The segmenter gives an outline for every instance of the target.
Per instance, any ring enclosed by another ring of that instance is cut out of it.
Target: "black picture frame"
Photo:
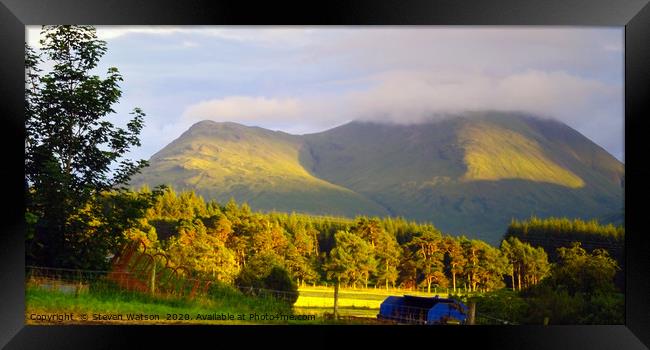
[[[122,348],[142,340],[153,346],[174,339],[190,342],[207,341],[210,346],[223,344],[224,338],[240,341],[243,347],[254,343],[283,346],[331,346],[363,344],[364,348],[392,342],[411,347],[414,341],[441,345],[445,343],[463,346],[471,342],[480,347],[554,349],[575,348],[598,349],[642,349],[650,346],[650,237],[641,227],[641,218],[648,173],[643,164],[644,125],[650,93],[650,6],[647,0],[575,0],[409,1],[383,0],[332,2],[252,2],[248,1],[100,0],[0,0],[0,99],[2,164],[0,168],[3,180],[0,243],[0,345],[9,348]],[[626,306],[625,325],[579,326],[480,326],[465,327],[313,326],[270,327],[216,326],[25,326],[24,299],[24,44],[25,26],[42,24],[147,25],[159,24],[180,25],[280,24],[285,25],[540,25],[565,26],[625,26],[625,140]]]

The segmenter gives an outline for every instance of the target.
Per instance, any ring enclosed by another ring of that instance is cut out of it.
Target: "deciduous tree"
[[[106,43],[98,39],[92,26],[57,25],[43,27],[41,43],[41,56],[28,48],[26,52],[27,87],[26,112],[25,173],[28,190],[28,212],[37,218],[32,242],[28,242],[28,263],[55,266],[78,267],[83,258],[77,247],[89,233],[70,226],[70,218],[75,215],[81,215],[93,197],[126,184],[130,177],[147,164],[144,160],[135,162],[123,157],[132,147],[140,145],[139,135],[142,129],[145,115],[141,109],[134,108],[131,119],[124,128],[115,126],[108,118],[115,113],[113,107],[122,95],[119,84],[123,79],[116,67],[109,67],[104,78],[92,73],[107,50]],[[39,67],[43,56],[52,68],[42,72]]]

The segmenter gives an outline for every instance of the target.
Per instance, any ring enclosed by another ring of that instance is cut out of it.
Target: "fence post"
[[[152,269],[150,283],[150,291],[152,295],[155,295],[155,286],[156,272],[156,268],[155,259],[152,265]]]
[[[77,272],[77,276],[78,280],[77,283],[75,287],[75,297],[78,297],[81,292],[82,286],[82,274],[80,270]]]
[[[470,302],[469,308],[468,323],[470,325],[474,325],[475,323],[476,307],[476,303],[474,302]]]
[[[338,278],[336,284],[335,282],[334,291],[334,318],[337,319],[338,319],[338,298],[339,290],[340,278]]]

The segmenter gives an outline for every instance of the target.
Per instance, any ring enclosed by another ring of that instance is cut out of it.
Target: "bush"
[[[285,300],[291,304],[295,303],[298,297],[298,289],[297,285],[290,276],[286,269],[277,266],[272,268],[268,276],[265,277],[263,283],[267,289],[284,292],[280,294],[282,294],[282,299]]]
[[[565,288],[554,289],[545,283],[543,283],[535,287],[524,293],[529,306],[529,311],[524,321],[528,324],[542,324],[547,317],[550,324],[560,324],[571,325],[580,324],[580,318],[584,311],[585,303],[585,299],[582,293],[571,294]]]
[[[520,296],[516,291],[505,289],[474,295],[467,297],[449,296],[452,298],[460,300],[468,305],[472,302],[476,302],[477,322],[480,322],[481,316],[491,317],[515,323],[522,323],[528,312],[528,305],[525,299]]]
[[[264,288],[265,286],[261,276],[250,268],[244,267],[236,278],[235,280],[235,284],[238,288],[244,292],[248,292],[248,290],[252,289],[254,290]]]
[[[270,296],[286,301],[292,305],[298,299],[298,286],[292,279],[286,269],[279,264],[263,264],[265,259],[247,264],[241,271],[235,280],[236,286],[243,292],[248,294]]]
[[[572,293],[562,286],[557,287],[547,283],[543,283],[524,293],[529,306],[529,311],[524,321],[530,324],[541,324],[547,316],[550,324],[566,324],[570,325],[581,324],[624,324],[624,295],[620,293],[604,291],[597,291],[593,293],[586,293],[580,292]]]
[[[597,293],[591,296],[590,302],[586,304],[584,311],[584,315],[580,321],[581,324],[624,324],[625,320],[624,316],[625,312],[625,296],[621,293]]]

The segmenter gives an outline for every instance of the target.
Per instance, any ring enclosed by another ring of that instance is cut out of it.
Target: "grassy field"
[[[272,298],[263,298],[246,296],[232,289],[226,287],[212,291],[210,296],[191,300],[142,294],[95,287],[85,288],[76,293],[74,288],[47,288],[33,284],[28,284],[26,290],[26,305],[25,322],[30,325],[89,324],[310,324],[364,322],[363,320],[353,321],[335,321],[325,317],[333,312],[333,287],[309,287],[299,288],[300,295],[293,308]],[[350,289],[342,288],[339,293],[339,312],[341,316],[375,319],[381,303],[388,295],[411,295],[434,296],[424,292],[389,289]],[[446,297],[445,293],[437,293],[442,297]],[[305,315],[313,315],[309,320]]]
[[[31,325],[40,324],[297,324],[314,321],[289,319],[293,312],[289,305],[270,298],[258,298],[246,296],[236,291],[227,289],[213,291],[212,295],[191,300],[172,297],[154,296],[139,293],[104,290],[90,288],[79,293],[70,292],[63,288],[45,288],[29,284],[26,289],[26,323]],[[138,315],[148,316],[148,319],[138,319]],[[269,319],[280,315],[281,319]]]
[[[380,305],[385,298],[389,296],[402,296],[406,294],[410,295],[447,297],[447,294],[443,292],[437,293],[430,293],[397,289],[387,289],[363,288],[357,289],[343,288],[339,290],[339,313],[343,316],[350,316],[374,318],[378,315]],[[294,309],[297,313],[304,314],[312,314],[317,315],[317,318],[321,317],[326,313],[332,313],[334,302],[334,289],[331,287],[303,287],[299,289],[299,297],[294,305]]]

